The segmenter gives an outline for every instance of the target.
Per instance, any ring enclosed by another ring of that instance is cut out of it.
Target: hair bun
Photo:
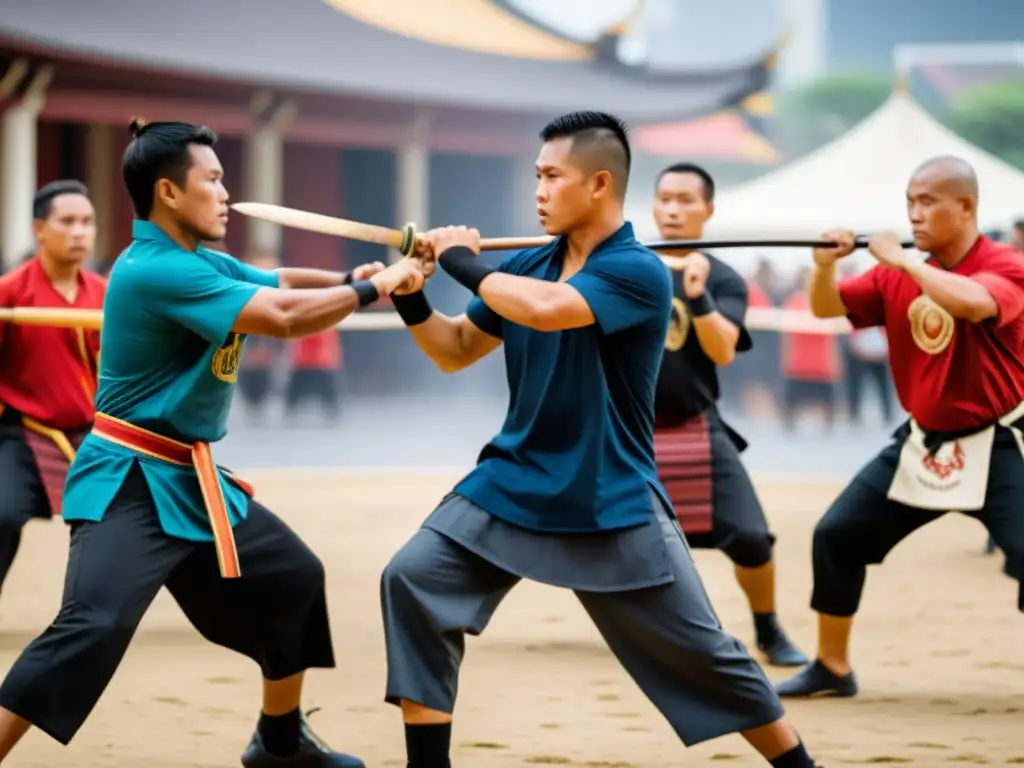
[[[129,124],[129,133],[135,138],[141,136],[148,124],[145,119],[138,117],[134,117]]]

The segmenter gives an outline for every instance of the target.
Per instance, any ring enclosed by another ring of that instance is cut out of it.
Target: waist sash
[[[707,415],[701,414],[671,427],[656,427],[654,435],[655,457],[659,478],[673,505],[676,516],[684,533],[691,534],[709,533],[713,528],[712,462],[710,430]]]
[[[1015,424],[1024,418],[1024,401],[1010,412],[989,425],[956,433],[927,433],[912,418],[900,451],[899,462],[888,491],[888,498],[915,508],[942,511],[972,512],[982,509],[986,498],[992,452],[997,428],[1008,428],[1024,458],[1024,442],[1021,430]]]
[[[24,414],[18,414],[24,440],[33,456],[48,503],[51,516],[60,516],[62,511],[62,497],[69,467],[88,431],[66,432],[46,425]],[[0,402],[0,417],[7,408]]]
[[[219,471],[213,460],[209,444],[200,441],[190,444],[169,438],[101,413],[97,413],[92,435],[129,449],[139,454],[179,466],[194,468],[196,473],[211,526],[222,578],[239,578],[241,574],[239,557],[219,477]],[[253,488],[229,473],[224,472],[248,495],[253,496]]]

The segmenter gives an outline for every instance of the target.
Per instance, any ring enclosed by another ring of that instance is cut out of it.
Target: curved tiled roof
[[[425,41],[357,20],[322,0],[176,0],[172,3],[124,0],[4,0],[0,20],[0,46],[16,49],[28,47],[42,54],[67,57],[84,56],[113,63],[185,74],[233,79],[269,86],[427,104],[482,108],[498,111],[551,115],[576,109],[592,108],[610,110],[633,122],[654,121],[715,111],[765,87],[766,51],[751,51],[749,59],[733,65],[647,77],[642,67],[625,67],[608,61],[597,45],[592,59],[581,54],[588,46],[555,37],[539,27],[532,32],[558,42],[581,55],[552,60],[489,54]],[[522,34],[521,42],[532,39],[524,21],[510,16]],[[442,0],[453,7],[476,0]],[[422,0],[408,7],[428,5]],[[439,0],[428,3],[436,10]]]
[[[498,5],[494,0],[436,0],[413,2],[406,0],[323,0],[329,5],[359,21],[407,37],[451,48],[506,57],[555,61],[586,61],[595,58],[592,47],[584,43],[570,40]],[[458,19],[458,23],[452,23],[450,19]]]

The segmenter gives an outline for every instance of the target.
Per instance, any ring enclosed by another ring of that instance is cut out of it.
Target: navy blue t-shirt
[[[480,330],[503,340],[510,397],[508,414],[500,433],[481,451],[477,467],[453,489],[491,514],[507,522],[535,530],[557,532],[585,532],[629,527],[649,521],[652,514],[650,486],[665,498],[655,469],[653,439],[655,389],[671,311],[672,287],[668,269],[657,255],[637,242],[628,222],[590,255],[582,269],[567,281],[584,297],[598,322],[590,327],[554,332],[541,332],[505,320],[476,297],[466,310],[469,318]],[[556,282],[562,272],[563,238],[549,245],[515,254],[500,266],[502,272]]]

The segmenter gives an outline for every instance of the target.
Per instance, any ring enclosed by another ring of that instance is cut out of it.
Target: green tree
[[[784,153],[790,156],[803,154],[831,141],[848,131],[882,105],[892,92],[891,80],[876,73],[852,71],[827,76],[799,88],[780,94],[777,100],[776,116],[773,122],[773,137]]]
[[[981,87],[970,92],[956,101],[946,121],[949,128],[968,141],[1024,170],[1024,77],[1012,81]]]

